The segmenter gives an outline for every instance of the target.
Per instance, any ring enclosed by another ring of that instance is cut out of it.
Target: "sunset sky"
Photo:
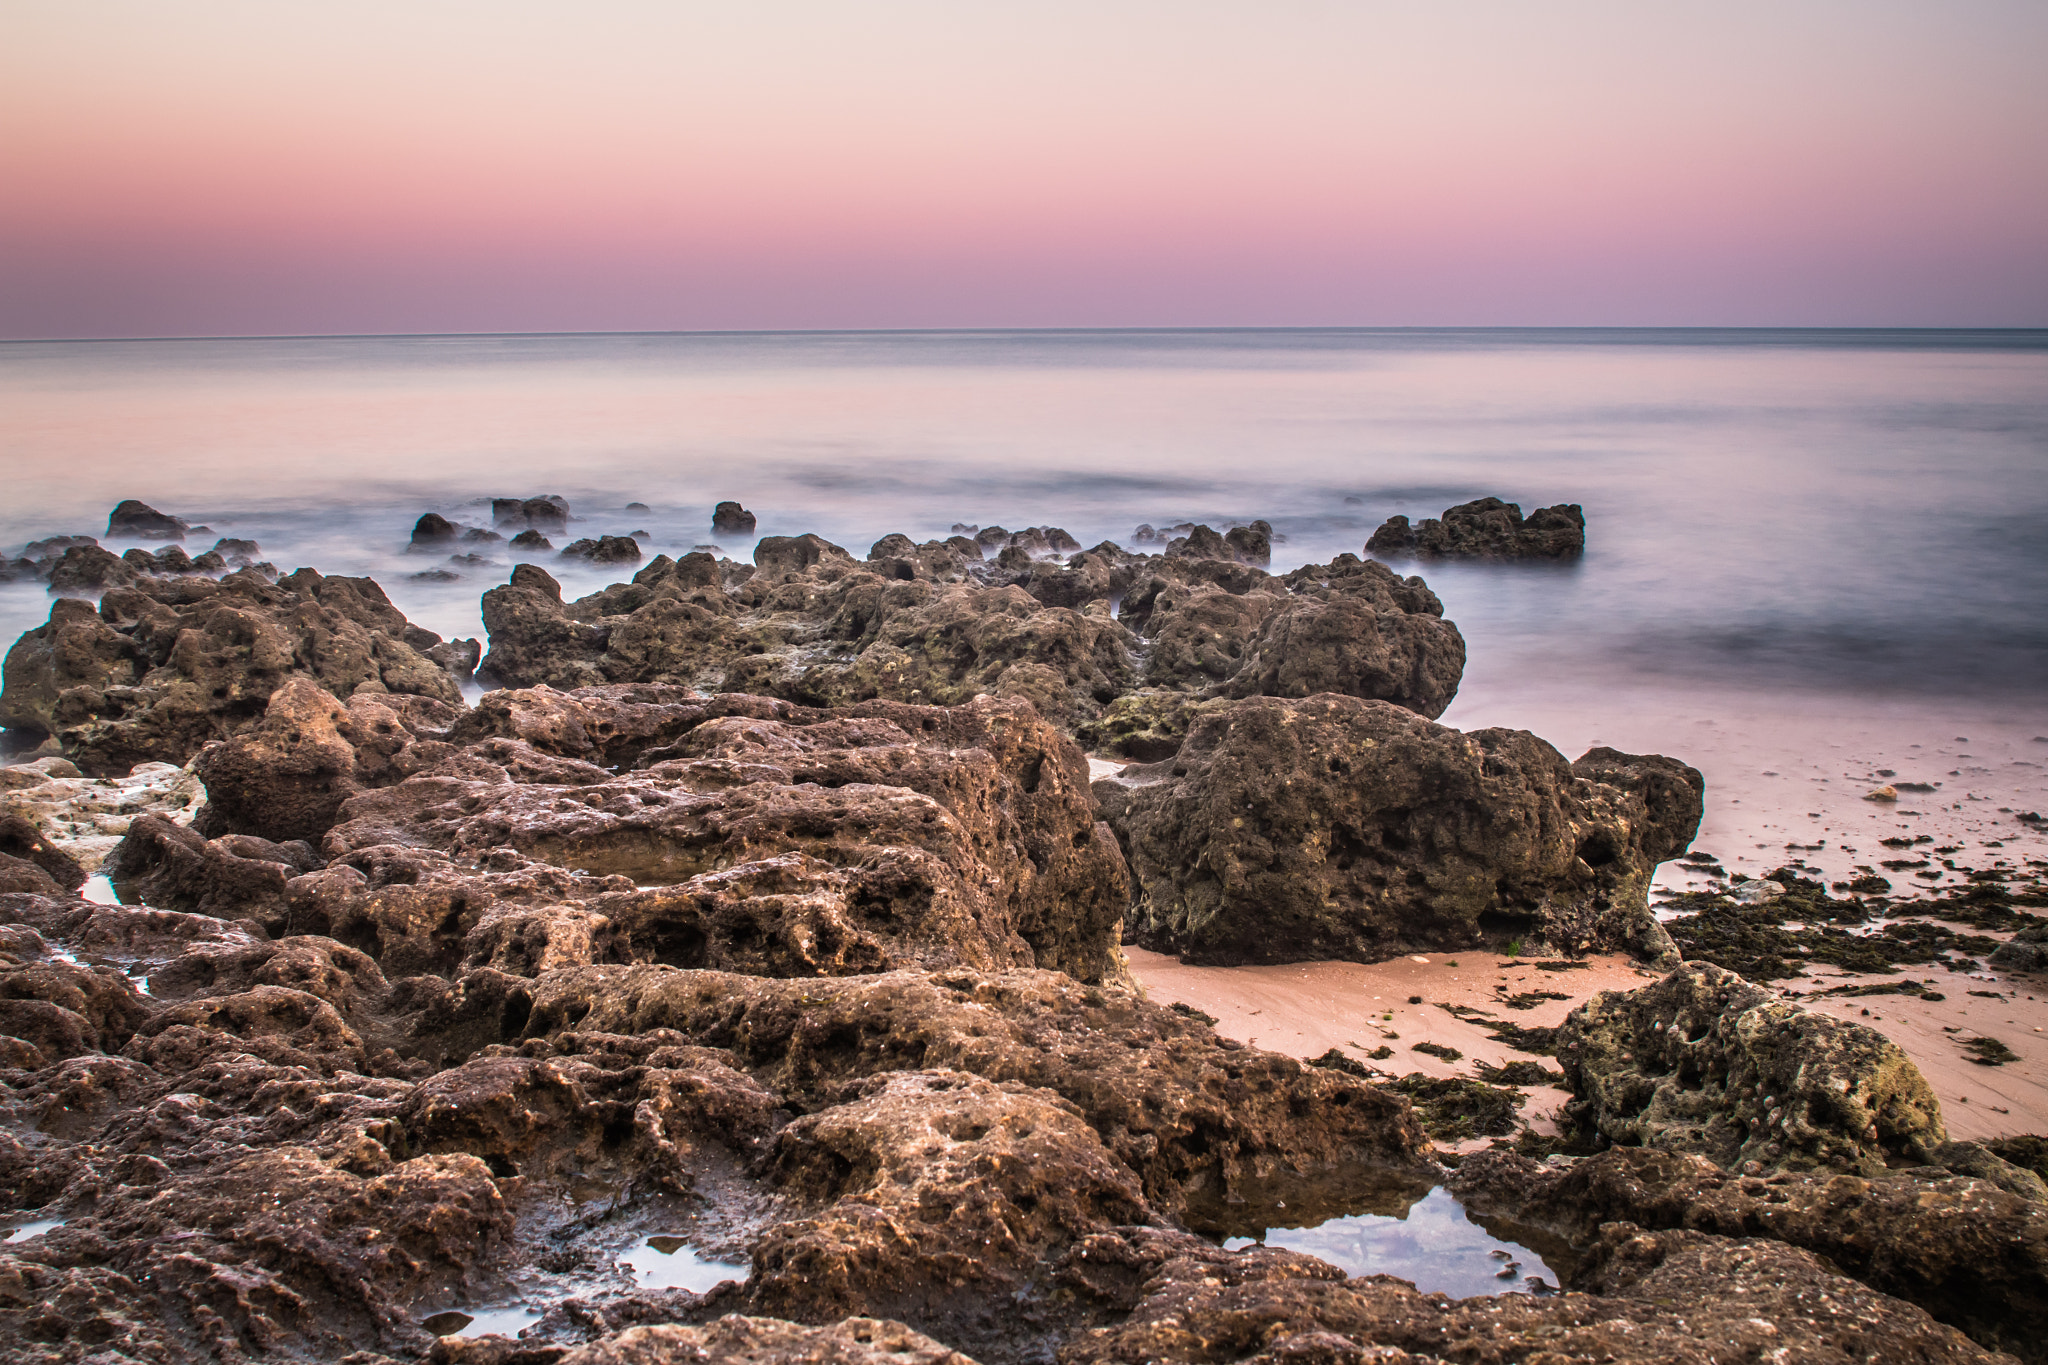
[[[0,0],[0,337],[749,328],[1292,325],[2048,325],[2048,4],[2038,0],[1085,0],[349,0]]]

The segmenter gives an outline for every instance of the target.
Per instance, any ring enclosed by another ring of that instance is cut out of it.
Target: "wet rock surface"
[[[1584,514],[1578,504],[1561,504],[1536,510],[1524,519],[1519,505],[1488,497],[1447,509],[1440,518],[1426,518],[1411,527],[1407,516],[1393,516],[1372,534],[1365,547],[1368,553],[1389,557],[1446,558],[1510,560],[1566,560],[1582,556],[1585,547]]]
[[[1533,952],[1621,948],[1658,960],[1670,947],[1647,906],[1648,881],[1656,863],[1682,852],[1700,819],[1700,775],[1671,760],[1595,750],[1574,766],[1533,734],[1497,729],[1461,733],[1382,702],[1319,695],[1298,702],[1264,698],[1201,707],[1175,757],[1097,782],[1097,794],[1124,844],[1139,891],[1131,932],[1144,946],[1215,964],[1331,958],[1375,961],[1402,952],[1521,942]]]

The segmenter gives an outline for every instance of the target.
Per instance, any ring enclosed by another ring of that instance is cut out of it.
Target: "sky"
[[[0,0],[0,337],[925,327],[1580,325],[2046,326],[2048,311],[2048,3],[2024,0],[758,0]]]

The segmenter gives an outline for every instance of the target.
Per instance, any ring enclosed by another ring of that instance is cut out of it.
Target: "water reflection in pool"
[[[1518,1242],[1492,1235],[1441,1186],[1433,1188],[1399,1215],[1359,1214],[1335,1217],[1306,1228],[1269,1227],[1260,1238],[1233,1237],[1224,1244],[1234,1250],[1260,1243],[1313,1255],[1354,1275],[1387,1274],[1413,1282],[1421,1292],[1441,1292],[1454,1298],[1505,1293],[1553,1293],[1561,1275],[1534,1250]]]
[[[638,1246],[629,1249],[617,1258],[619,1263],[634,1274],[637,1286],[644,1289],[680,1288],[703,1294],[725,1280],[744,1280],[750,1271],[747,1264],[715,1261],[701,1255],[678,1236],[651,1236]]]

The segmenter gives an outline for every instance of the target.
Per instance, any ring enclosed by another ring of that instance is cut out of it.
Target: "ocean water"
[[[479,632],[478,595],[510,572],[509,554],[449,585],[413,580],[443,558],[405,553],[410,524],[425,510],[487,524],[489,497],[559,493],[573,505],[572,536],[650,531],[649,554],[713,542],[746,559],[751,541],[719,542],[708,526],[713,503],[736,498],[760,516],[758,535],[817,532],[859,554],[886,532],[942,537],[954,523],[1063,526],[1085,545],[1174,521],[1270,521],[1278,570],[1355,551],[1387,515],[1419,517],[1479,496],[1584,506],[1589,550],[1572,566],[1418,565],[1468,639],[1471,664],[1449,724],[1523,724],[1567,748],[1597,740],[1686,754],[1687,727],[1715,718],[1796,715],[1821,728],[1847,715],[1901,724],[1965,710],[2035,727],[2048,711],[2048,332],[1221,331],[546,336],[0,344],[0,546],[67,531],[103,534],[111,505],[132,496],[220,533],[255,539],[279,567],[374,575],[409,616],[446,636]],[[0,637],[10,640],[49,610],[39,585],[0,587]],[[573,595],[624,575],[547,563]]]

